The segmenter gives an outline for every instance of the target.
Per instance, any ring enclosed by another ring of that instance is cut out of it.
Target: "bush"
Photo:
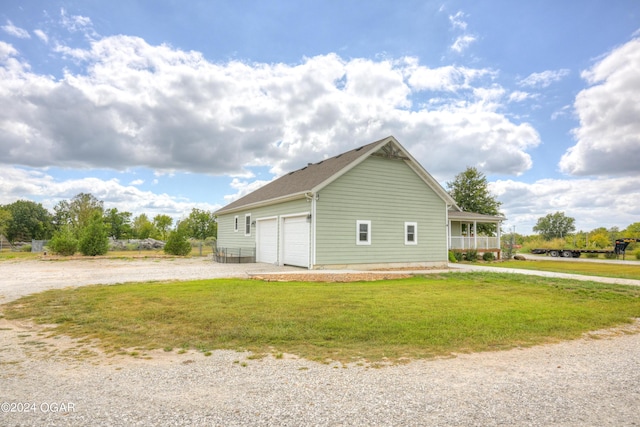
[[[163,249],[166,254],[181,256],[185,256],[190,254],[191,250],[191,244],[187,238],[186,234],[182,230],[178,229],[170,233],[168,238],[166,244]]]
[[[636,251],[638,252],[635,252],[635,258],[638,260],[640,260],[640,251]]]
[[[485,261],[493,261],[495,258],[494,254],[491,252],[487,252],[483,253],[482,259]]]
[[[448,254],[448,261],[452,263],[456,263],[457,261],[455,254],[453,251],[449,251]]]
[[[613,252],[609,252],[611,253],[605,253],[604,255],[605,259],[616,259],[617,257],[617,255]]]
[[[32,248],[31,244],[25,244],[20,247],[20,252],[31,252]]]
[[[91,219],[88,225],[82,234],[79,244],[79,248],[81,253],[86,256],[90,256],[103,255],[107,253],[109,248],[109,242],[107,230],[100,213],[96,213]]]
[[[74,254],[78,249],[79,242],[71,231],[69,227],[65,227],[54,234],[52,238],[48,243],[48,247],[53,253],[65,256],[70,256]]]
[[[476,250],[470,250],[466,252],[466,260],[472,262],[478,261],[477,260],[478,258],[478,254]]]
[[[455,257],[456,262],[459,262],[463,260],[464,258],[464,253],[460,251],[453,251],[454,259]]]

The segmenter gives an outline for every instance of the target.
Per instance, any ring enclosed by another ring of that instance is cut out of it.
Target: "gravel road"
[[[108,357],[89,345],[63,337],[48,338],[32,325],[0,321],[0,426],[148,426],[255,426],[468,426],[526,425],[531,426],[639,426],[640,418],[640,322],[618,330],[595,332],[579,340],[510,351],[458,355],[453,358],[412,362],[408,364],[378,368],[364,366],[315,363],[294,357],[252,359],[250,354],[218,350],[208,357],[199,352],[151,351],[142,358],[120,356]],[[222,265],[202,260],[153,261],[85,260],[53,262],[0,262],[0,303],[38,290],[61,286],[146,280],[240,276],[265,273],[274,269],[265,265]]]

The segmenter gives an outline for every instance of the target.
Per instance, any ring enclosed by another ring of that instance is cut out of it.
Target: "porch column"
[[[473,249],[477,250],[478,249],[477,240],[477,224],[476,220],[474,220],[473,224],[473,228],[474,242],[473,240],[474,245]]]
[[[498,259],[501,259],[501,222],[500,220],[497,224],[497,248],[498,249],[497,256]]]

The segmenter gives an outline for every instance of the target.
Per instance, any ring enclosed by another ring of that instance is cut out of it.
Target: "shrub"
[[[604,254],[605,259],[616,259],[617,257],[617,255],[613,252],[609,252]]]
[[[454,251],[453,253],[453,251],[449,251],[448,254],[448,261],[452,263],[458,262],[457,261]]]
[[[180,256],[185,256],[190,254],[191,250],[191,243],[189,242],[185,233],[183,230],[178,229],[170,233],[165,246],[163,250],[167,254],[175,255]]]
[[[636,251],[638,252],[635,252],[635,258],[638,260],[640,260],[640,251]]]
[[[56,232],[51,239],[48,244],[49,249],[54,253],[65,256],[70,256],[74,254],[78,249],[79,242],[78,241],[69,227],[64,227],[64,228]]]
[[[32,248],[31,244],[25,244],[21,246],[20,249],[21,252],[31,252]]]
[[[485,261],[493,261],[495,258],[494,254],[491,252],[487,252],[483,253],[482,259]]]
[[[108,234],[100,213],[95,213],[82,234],[79,244],[79,248],[81,253],[86,256],[93,256],[106,254],[109,248]]]
[[[478,254],[476,250],[468,250],[466,253],[466,260],[472,262],[473,262],[477,261],[478,257]]]
[[[458,262],[462,261],[464,257],[464,253],[460,251],[453,251],[453,254],[455,258],[456,262]]]

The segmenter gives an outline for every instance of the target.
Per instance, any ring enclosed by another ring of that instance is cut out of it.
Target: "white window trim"
[[[372,232],[371,221],[369,220],[357,220],[356,223],[356,245],[371,245],[371,240],[372,240],[371,236]],[[360,238],[360,225],[367,225],[367,240],[365,241],[361,241]]]
[[[404,225],[404,231],[405,245],[417,245],[418,243],[418,227],[417,222],[405,222]],[[414,240],[409,242],[408,237],[408,230],[409,226],[413,226],[414,228]]]
[[[244,228],[245,230],[244,235],[246,236],[250,236],[251,234],[251,214],[245,214],[245,221]],[[247,231],[248,228],[248,233]]]
[[[239,228],[239,217],[236,215],[234,218],[234,232],[238,232]]]

